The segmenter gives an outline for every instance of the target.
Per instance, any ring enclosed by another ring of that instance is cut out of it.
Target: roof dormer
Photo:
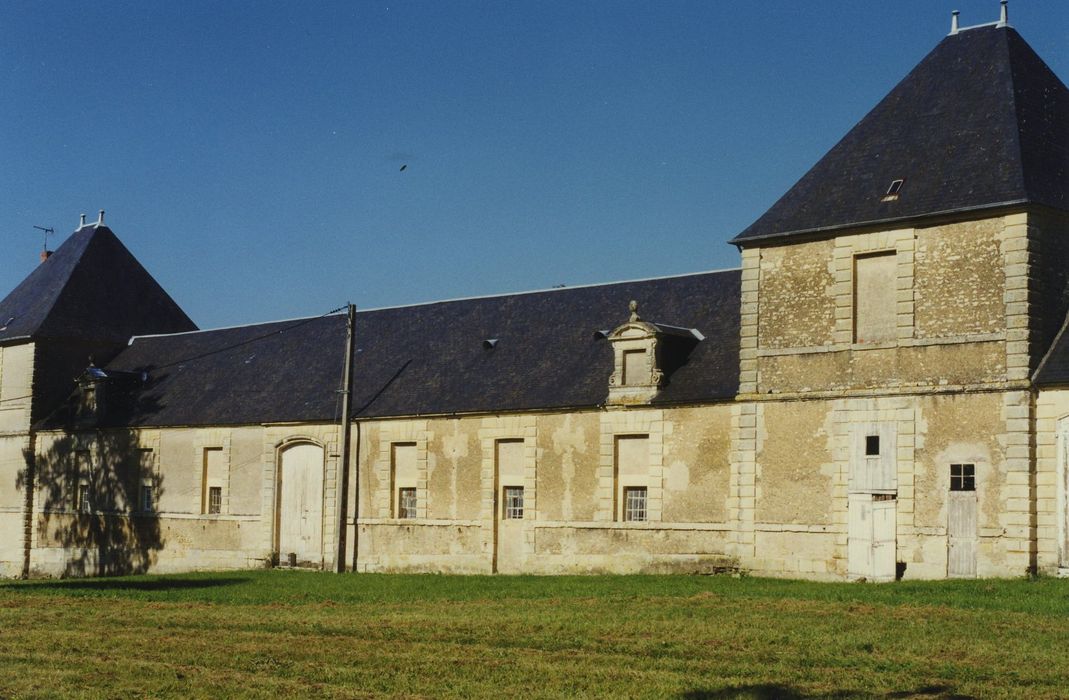
[[[683,364],[693,347],[704,338],[697,330],[644,321],[639,317],[637,300],[629,303],[630,319],[607,335],[614,352],[614,368],[609,380],[608,404],[619,405],[648,404],[667,382],[671,371]]]

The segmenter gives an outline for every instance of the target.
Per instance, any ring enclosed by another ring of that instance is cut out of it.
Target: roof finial
[[[638,314],[638,302],[635,300],[631,300],[629,304],[630,316],[630,322],[636,322],[641,320]]]
[[[950,36],[957,35],[959,31],[959,16],[960,12],[957,10],[952,10],[951,28],[949,34]]]
[[[1000,17],[996,27],[999,28],[1003,28],[1008,26],[1008,0],[1000,0]]]
[[[101,227],[104,223],[104,216],[105,212],[104,208],[99,210],[98,219],[96,225]]]
[[[86,223],[86,213],[85,215],[84,213],[80,215],[80,220],[79,229],[85,227]]]

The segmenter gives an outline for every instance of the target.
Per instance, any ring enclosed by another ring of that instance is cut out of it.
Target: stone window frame
[[[194,453],[194,492],[197,496],[198,502],[195,512],[202,517],[215,518],[229,514],[229,485],[232,460],[231,449],[231,433],[229,429],[212,428],[196,430],[193,441]],[[221,450],[223,475],[221,481],[220,514],[208,514],[208,486],[205,482],[207,471],[207,451],[213,449]]]
[[[595,513],[595,521],[615,523],[619,526],[626,525],[618,514],[618,505],[616,475],[616,438],[621,437],[641,435],[648,437],[649,469],[647,484],[647,523],[660,523],[663,517],[664,443],[664,412],[660,409],[629,409],[608,411],[601,415],[597,496],[598,507]]]
[[[395,441],[390,444],[389,483],[390,501],[390,512],[389,517],[396,519],[410,520],[419,518],[419,505],[425,501],[419,497],[419,482],[421,478],[419,444],[415,441]],[[397,461],[398,448],[413,448],[415,456],[414,473],[412,482],[406,481],[402,484],[397,476],[398,466]],[[410,510],[405,503],[409,491],[412,498]]]
[[[377,485],[375,493],[371,495],[372,512],[377,512],[378,517],[385,520],[396,519],[396,501],[398,497],[393,478],[393,445],[398,444],[416,444],[416,519],[426,519],[428,511],[428,442],[430,435],[428,428],[428,421],[420,419],[383,422],[379,428],[378,453],[374,468]]]
[[[835,305],[835,325],[833,335],[835,346],[861,350],[899,347],[911,344],[914,337],[914,257],[916,242],[916,229],[910,228],[840,236],[835,239],[832,262],[834,271],[833,293]],[[856,282],[855,277],[857,258],[880,254],[894,252],[896,259],[896,286],[895,293],[897,337],[894,341],[875,343],[854,343],[856,318],[855,299]]]

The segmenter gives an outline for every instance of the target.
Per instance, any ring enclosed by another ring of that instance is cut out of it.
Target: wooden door
[[[874,494],[850,494],[848,504],[848,573],[851,578],[862,578],[872,581],[893,581],[896,576],[896,535],[897,503],[893,496]]]
[[[948,495],[948,577],[969,578],[976,578],[977,540],[977,504],[975,491],[951,491]]]
[[[322,565],[323,477],[324,460],[322,447],[310,444],[299,444],[284,450],[281,455],[278,527],[280,560],[284,565],[295,553],[297,565],[318,567]]]

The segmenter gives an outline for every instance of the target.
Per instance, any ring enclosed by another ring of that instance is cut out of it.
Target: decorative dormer
[[[607,403],[617,405],[648,404],[666,383],[672,370],[683,364],[692,349],[704,336],[696,330],[643,321],[638,314],[638,302],[633,300],[629,304],[630,315],[629,320],[611,332],[607,337],[614,351],[614,369],[609,379],[609,392]]]

